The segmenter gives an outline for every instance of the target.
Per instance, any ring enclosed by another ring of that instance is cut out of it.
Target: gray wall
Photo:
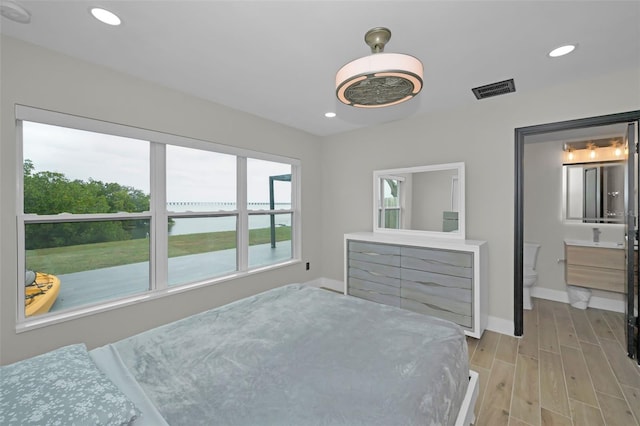
[[[318,138],[308,134],[186,95],[3,36],[1,40],[1,103],[0,186],[2,193],[0,213],[0,363],[4,364],[70,343],[85,342],[90,348],[123,338],[146,329],[271,288],[294,282],[304,282],[318,277],[322,269],[320,222],[321,169],[318,160],[321,152]],[[17,165],[14,104],[20,104],[72,114],[260,151],[301,159],[302,169],[303,260],[311,262],[312,269],[306,273],[303,263],[154,300],[21,333],[15,331],[16,305],[17,294],[15,196]]]
[[[576,81],[569,85],[554,87],[530,93],[516,93],[478,101],[473,100],[464,108],[428,114],[328,138],[323,143],[323,251],[324,277],[343,280],[342,257],[343,233],[372,230],[370,210],[372,201],[371,180],[373,170],[463,161],[466,169],[466,222],[467,238],[488,241],[489,257],[489,318],[513,321],[514,128],[640,109],[640,70],[632,69],[586,81]],[[427,86],[414,102],[431,102]],[[519,82],[516,75],[516,87],[526,87],[527,81]]]

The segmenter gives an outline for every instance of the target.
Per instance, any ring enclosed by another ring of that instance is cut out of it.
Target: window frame
[[[18,258],[17,265],[18,277],[23,276],[26,269],[25,242],[25,226],[32,223],[53,223],[85,221],[146,219],[150,220],[149,251],[149,290],[141,294],[110,299],[87,305],[83,305],[57,313],[48,313],[32,317],[26,317],[24,304],[25,290],[20,279],[17,284],[16,332],[20,332],[152,299],[257,273],[290,265],[301,262],[301,163],[299,159],[245,149],[176,135],[16,104],[15,109],[17,148],[16,222]],[[33,122],[148,141],[150,145],[150,211],[127,213],[73,214],[38,215],[24,213],[23,136],[23,121]],[[220,212],[169,212],[166,202],[166,145],[172,145],[232,155],[236,157],[236,210]],[[166,224],[169,217],[207,217],[237,215],[236,270],[231,273],[198,281],[168,286],[168,230]],[[247,158],[291,164],[291,208],[263,210],[260,214],[291,214],[291,258],[281,262],[249,268],[248,263],[249,237],[248,223],[250,214],[256,214],[247,207]]]

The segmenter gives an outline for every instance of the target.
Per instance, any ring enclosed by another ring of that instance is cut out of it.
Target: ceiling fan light
[[[390,53],[377,53],[369,56],[357,59],[343,66],[336,75],[336,93],[339,100],[345,104],[358,107],[382,107],[396,104],[398,100],[404,101],[410,99],[421,91],[423,84],[423,65],[418,59],[410,55]]]
[[[367,33],[365,40],[372,50],[373,54],[350,62],[343,66],[336,74],[336,95],[341,102],[347,105],[365,108],[373,108],[390,106],[409,100],[419,93],[423,86],[423,65],[420,60],[410,55],[393,53],[381,53],[390,36],[390,30],[383,28],[374,28]]]

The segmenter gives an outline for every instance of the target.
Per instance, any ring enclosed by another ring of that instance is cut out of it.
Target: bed
[[[0,424],[30,424],[24,417],[53,419],[76,416],[90,418],[92,424],[175,425],[460,425],[472,423],[477,387],[477,374],[469,370],[466,338],[459,326],[444,320],[303,285],[291,284],[171,323],[87,352],[83,345],[73,345],[2,368],[2,391],[0,395]],[[53,365],[57,367],[48,384],[41,368]],[[82,394],[81,403],[61,401],[75,393]],[[30,405],[24,406],[24,393],[29,395]],[[30,384],[41,389],[29,389]]]

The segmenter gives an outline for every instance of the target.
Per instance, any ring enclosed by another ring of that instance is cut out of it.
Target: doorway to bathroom
[[[532,126],[515,129],[514,312],[514,335],[522,336],[524,329],[523,310],[526,306],[532,290],[540,298],[572,303],[576,308],[582,304],[625,313],[618,323],[620,336],[624,333],[624,345],[628,356],[640,362],[640,342],[638,336],[638,308],[640,297],[637,290],[638,192],[640,185],[637,160],[640,111],[622,113]],[[534,258],[535,280],[532,274],[530,256],[525,256],[525,244],[530,248],[531,244],[538,245],[537,269]],[[532,280],[538,282],[531,290],[522,286],[526,281],[529,285]],[[616,260],[601,260],[606,253]],[[599,261],[604,263],[602,271],[596,270]]]

